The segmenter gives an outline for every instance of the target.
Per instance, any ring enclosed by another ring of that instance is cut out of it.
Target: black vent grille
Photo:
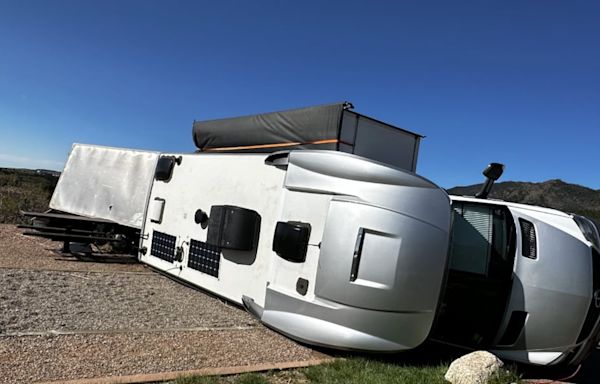
[[[150,254],[161,259],[169,262],[173,262],[175,258],[175,253],[176,237],[171,235],[156,231],[153,231],[151,247],[151,251]]]
[[[536,232],[533,223],[523,219],[519,219],[521,228],[522,246],[522,255],[528,258],[533,259],[537,259],[537,251]]]
[[[220,248],[203,242],[191,239],[190,245],[188,263],[188,267],[192,268],[206,274],[216,277],[218,277],[220,262],[220,256],[221,252]]]

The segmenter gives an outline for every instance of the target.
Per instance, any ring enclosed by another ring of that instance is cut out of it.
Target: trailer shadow
[[[136,256],[128,254],[114,254],[90,252],[75,252],[65,253],[56,249],[46,249],[56,255],[55,260],[60,261],[65,261],[89,263],[110,264],[120,264],[124,265],[135,264],[140,264]]]
[[[471,351],[463,349],[433,342],[425,342],[424,344],[412,350],[398,353],[388,354],[360,354],[361,357],[367,358],[390,364],[407,366],[405,365],[420,367],[437,366],[450,363],[454,360]]]

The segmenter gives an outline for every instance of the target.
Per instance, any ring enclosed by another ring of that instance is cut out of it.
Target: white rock
[[[446,380],[453,384],[486,384],[492,376],[496,374],[503,365],[503,362],[493,354],[486,351],[475,351],[459,358],[451,363],[449,368],[445,375]]]

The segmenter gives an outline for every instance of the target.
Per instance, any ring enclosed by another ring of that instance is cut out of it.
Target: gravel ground
[[[23,236],[21,231],[13,225],[0,224],[0,268],[21,268],[33,270],[51,270],[113,272],[118,271],[141,272],[150,272],[149,269],[138,263],[134,256],[112,255],[94,255],[90,256],[82,255],[63,255],[59,253],[62,243],[37,237]]]
[[[165,329],[203,327],[239,327],[258,326],[259,322],[246,312],[196,290],[184,286],[156,273],[146,275],[142,274],[36,271],[16,269],[0,270],[0,333],[30,332],[55,330],[62,331],[89,331]]]
[[[206,368],[311,360],[326,357],[265,328],[244,310],[201,292],[175,282],[139,264],[132,264],[131,258],[114,256],[82,260],[57,254],[62,244],[41,239],[22,236],[14,226],[0,225],[0,383],[17,383],[176,371]]]
[[[49,336],[0,338],[0,362],[3,372],[0,383],[15,383],[110,376],[128,374],[189,370],[210,367],[242,366],[270,362],[280,362],[315,359],[324,356],[305,348],[300,348],[283,337],[263,328],[255,328],[251,330],[231,330],[221,331],[142,333],[57,336]]]

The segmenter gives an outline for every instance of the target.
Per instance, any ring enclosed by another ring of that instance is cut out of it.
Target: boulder
[[[452,362],[448,370],[445,375],[446,380],[453,384],[486,384],[499,370],[503,366],[503,362],[493,354],[486,351],[475,351],[459,358]]]

